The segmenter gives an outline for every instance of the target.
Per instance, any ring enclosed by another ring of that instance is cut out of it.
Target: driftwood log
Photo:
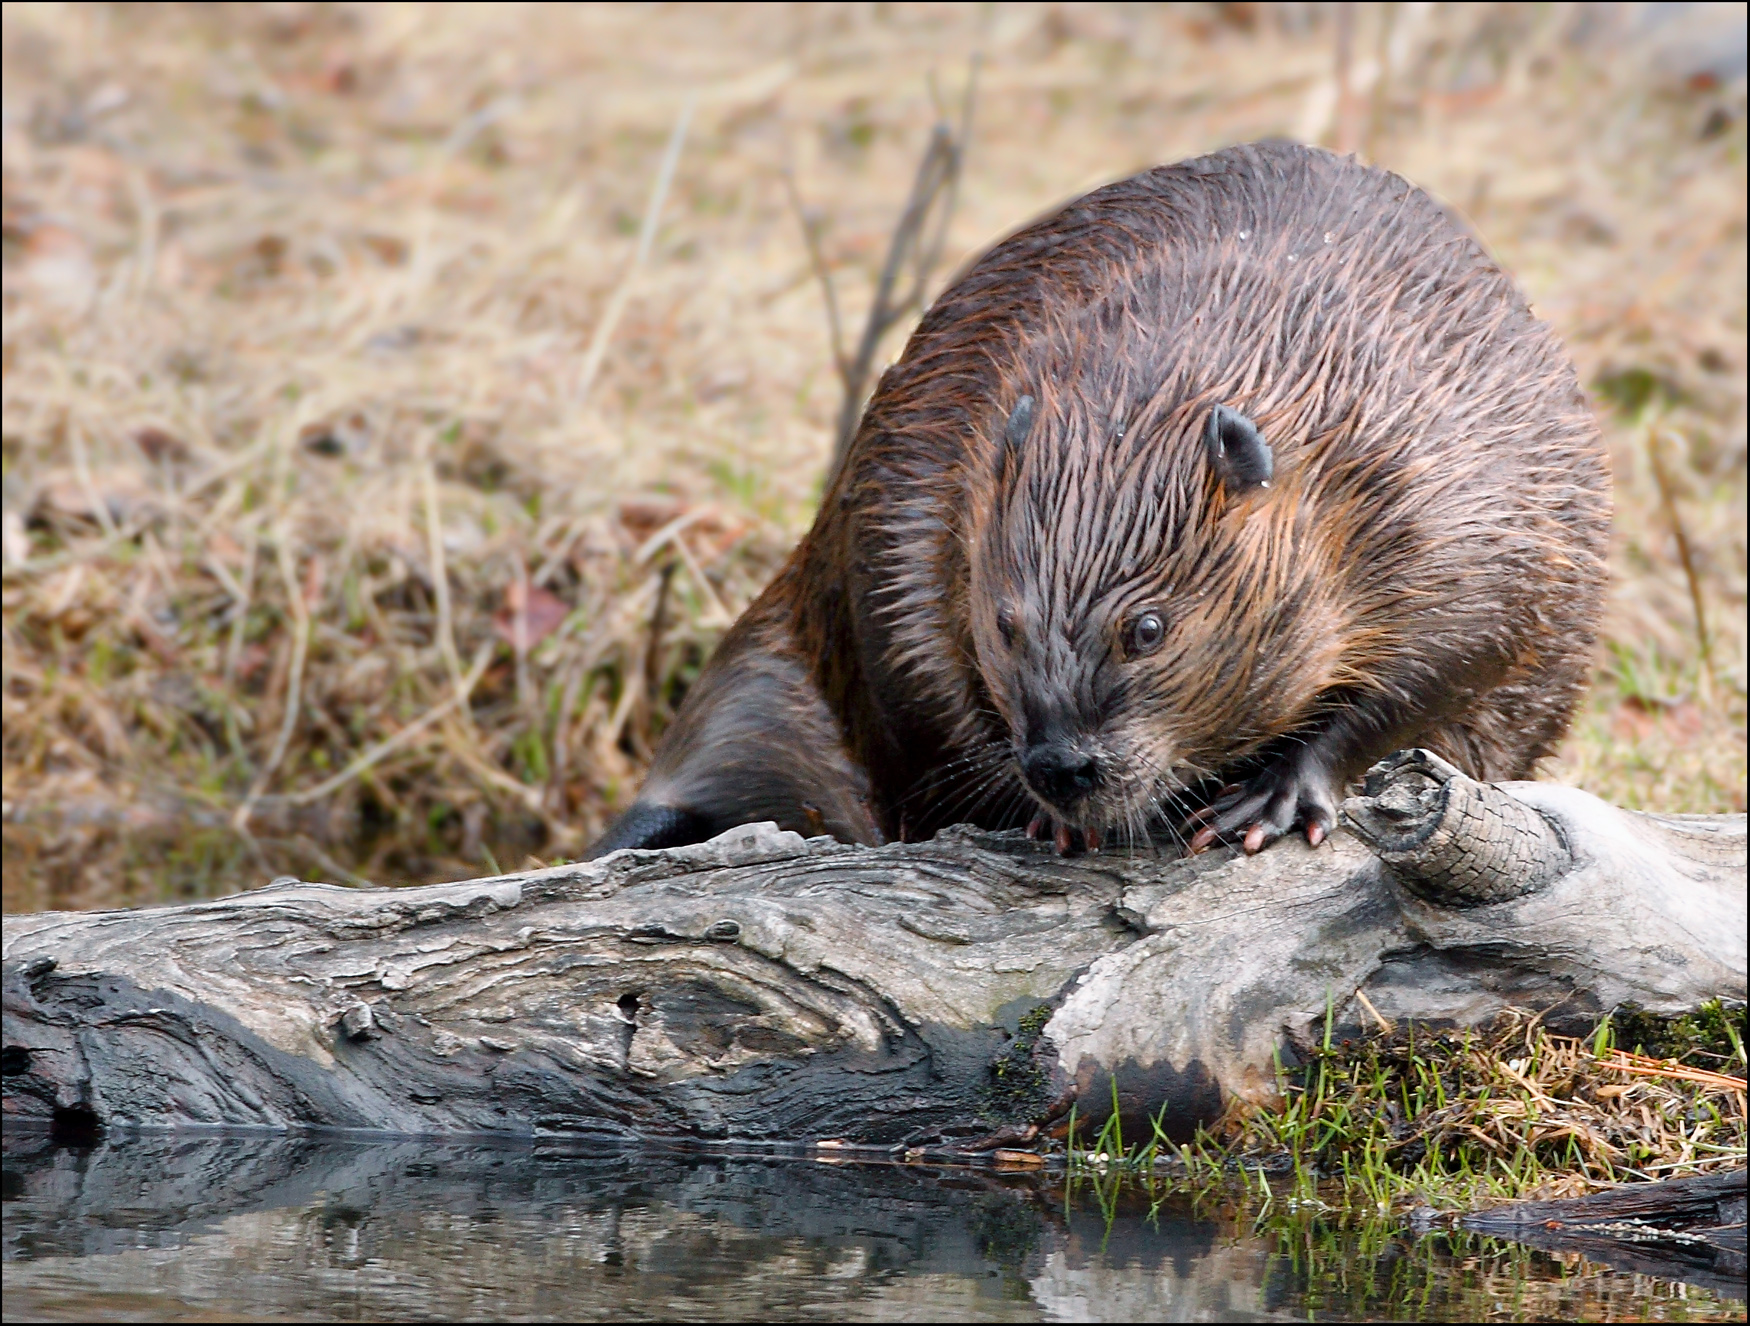
[[[387,891],[285,881],[216,901],[129,911],[9,916],[4,921],[4,1099],[7,1118],[74,1130],[202,1125],[570,1135],[590,1138],[984,1147],[1030,1139],[1077,1103],[1084,1120],[1109,1111],[1114,1080],[1125,1116],[1157,1112],[1178,1131],[1276,1091],[1273,1061],[1320,1036],[1329,1015],[1341,1030],[1384,1019],[1471,1025],[1513,1005],[1580,1022],[1627,1001],[1659,1013],[1746,995],[1745,817],[1655,816],[1619,811],[1576,789],[1540,784],[1479,785],[1424,751],[1385,760],[1344,808],[1346,829],[1315,849],[1287,839],[1256,857],[1138,852],[1060,857],[1019,835],[952,830],[927,843],[861,848],[751,824],[702,845],[459,883]]]
[[[1426,1207],[1411,1213],[1410,1226],[1419,1233],[1438,1228],[1457,1228],[1507,1238],[1546,1250],[1575,1253],[1627,1272],[1686,1280],[1729,1298],[1744,1298],[1746,1263],[1746,1170],[1742,1169],[1629,1184],[1572,1199],[1521,1201],[1469,1213],[1438,1212]]]

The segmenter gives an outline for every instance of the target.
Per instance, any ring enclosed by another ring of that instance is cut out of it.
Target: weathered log
[[[1617,810],[1578,790],[1543,784],[1477,785],[1423,752],[1388,760],[1344,810],[1352,827],[1316,849],[1287,840],[1256,857],[1135,852],[1062,857],[1018,835],[952,830],[930,842],[869,849],[748,825],[705,844],[474,881],[395,890],[351,889],[287,880],[218,901],[120,912],[10,916],[3,925],[6,1117],[76,1127],[239,1125],[757,1141],[827,1139],[886,1145],[1031,1137],[1079,1100],[1082,1118],[1104,1113],[1115,1081],[1126,1116],[1159,1111],[1177,1131],[1214,1117],[1234,1096],[1260,1101],[1275,1094],[1274,1059],[1316,1039],[1329,1015],[1342,1030],[1379,1017],[1471,1025],[1513,1005],[1580,1022],[1628,1000],[1659,1013],[1745,995],[1744,817],[1656,817]]]
[[[1625,1185],[1574,1198],[1514,1202],[1461,1215],[1453,1222],[1460,1227],[1484,1233],[1511,1234],[1526,1229],[1581,1228],[1639,1222],[1669,1230],[1743,1228],[1746,1214],[1746,1170],[1739,1169]]]
[[[1678,1177],[1650,1183],[1633,1183],[1572,1199],[1516,1202],[1467,1214],[1437,1213],[1425,1210],[1413,1213],[1411,1227],[1423,1230],[1444,1225],[1507,1238],[1549,1251],[1573,1252],[1629,1272],[1686,1280],[1728,1297],[1743,1297],[1746,1265],[1746,1170]]]

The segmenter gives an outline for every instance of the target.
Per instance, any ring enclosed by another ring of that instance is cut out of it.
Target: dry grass
[[[1607,424],[1620,506],[1610,638],[1591,703],[1552,773],[1625,804],[1692,812],[1744,808],[1744,92],[1672,83],[1656,42],[1566,6],[1359,6],[1351,98],[1336,96],[1331,32],[1293,6],[420,7],[7,5],[4,15],[4,904],[7,910],[108,905],[228,891],[276,873],[400,883],[574,854],[628,796],[659,727],[704,655],[809,521],[839,405],[820,296],[783,182],[788,167],[818,220],[849,325],[856,326],[934,113],[929,76],[952,102],[975,48],[985,56],[973,140],[946,255],[955,264],[1055,201],[1146,165],[1269,133],[1342,138],[1464,208],[1570,345]],[[630,271],[662,153],[690,96],[696,106],[646,262]],[[1697,605],[1708,620],[1711,671],[1698,648]]]
[[[1659,1029],[1669,1044],[1654,1042],[1651,1056],[1633,1027],[1658,1021],[1631,1011],[1620,1028],[1609,1018],[1588,1038],[1553,1035],[1534,1014],[1507,1013],[1481,1032],[1407,1028],[1356,1043],[1325,1044],[1287,1086],[1283,1108],[1241,1113],[1233,1120],[1225,1153],[1228,1161],[1285,1163],[1310,1180],[1340,1176],[1349,1192],[1384,1211],[1417,1203],[1460,1207],[1503,1198],[1574,1196],[1623,1180],[1648,1180],[1745,1166],[1747,1138],[1742,1006],[1727,1011],[1716,1004]]]

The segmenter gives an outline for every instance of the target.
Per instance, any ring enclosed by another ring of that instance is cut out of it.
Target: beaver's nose
[[[1065,742],[1049,742],[1029,746],[1021,760],[1022,772],[1030,787],[1044,799],[1060,807],[1070,806],[1092,792],[1099,782],[1099,767],[1093,757]]]

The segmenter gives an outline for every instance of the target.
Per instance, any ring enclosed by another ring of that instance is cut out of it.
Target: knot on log
[[[361,1042],[377,1039],[382,1034],[377,1025],[371,1006],[367,1003],[359,1002],[350,1006],[339,1020],[340,1029],[350,1040]]]
[[[1492,785],[1476,782],[1429,750],[1413,749],[1393,753],[1366,773],[1362,795],[1346,799],[1341,812],[1348,827],[1369,846],[1406,889],[1432,902],[1456,908],[1502,903],[1541,890],[1568,872],[1573,864],[1567,845],[1554,827],[1538,810]]]

